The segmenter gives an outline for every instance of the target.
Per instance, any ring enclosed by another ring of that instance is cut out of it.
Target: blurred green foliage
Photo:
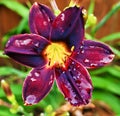
[[[91,75],[94,88],[92,100],[99,100],[103,101],[109,105],[117,115],[120,115],[120,67],[119,63],[120,59],[120,52],[118,48],[120,48],[120,32],[116,32],[118,33],[113,33],[101,38],[100,41],[105,42],[110,44],[116,56],[113,62],[108,66],[104,67],[94,70],[89,70],[90,74]],[[15,95],[17,102],[20,106],[16,114],[10,111],[8,106],[1,104],[3,102],[0,102],[0,116],[18,116],[23,114],[26,116],[33,116],[34,112],[38,110],[39,108],[39,113],[44,111],[45,112],[47,116],[52,116],[52,113],[54,113],[54,110],[58,108],[61,104],[65,102],[63,97],[56,87],[55,83],[52,91],[51,91],[49,95],[38,104],[33,106],[27,106],[27,107],[23,105],[22,97],[22,87],[21,80],[23,83],[23,81],[30,69],[24,70],[24,68],[20,68],[21,70],[14,68],[11,63],[11,66],[1,66],[0,69],[0,79],[4,79],[9,83],[13,93]],[[2,42],[3,47],[3,49],[6,42],[12,34],[13,35],[28,32],[29,34],[28,20],[29,8],[26,7],[14,0],[0,0],[0,5],[3,5],[10,9],[14,11],[22,17],[22,19],[18,26],[5,35]],[[120,2],[117,2],[111,9],[103,18],[102,20],[95,25],[89,25],[89,27],[91,31],[90,33],[86,33],[85,35],[87,39],[93,39],[98,40],[95,37],[96,32],[108,21],[111,16],[115,14],[119,9],[120,11]],[[95,0],[91,0],[91,4],[89,6],[88,11],[88,15],[90,15],[94,13]],[[11,104],[6,97],[5,94],[1,88],[0,89],[0,100],[2,100],[6,103]],[[7,56],[3,55],[4,51],[0,49],[0,58],[6,59],[10,59]],[[21,82],[16,83],[17,80]]]

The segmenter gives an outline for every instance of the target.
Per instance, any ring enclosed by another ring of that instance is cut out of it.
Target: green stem
[[[91,0],[90,3],[88,10],[88,14],[93,14],[95,5],[95,0]]]
[[[94,27],[91,31],[92,36],[94,36],[97,31],[107,22],[109,18],[119,10],[120,10],[120,2],[116,3],[108,13],[107,15],[103,17],[103,19],[95,26],[97,27]]]
[[[56,16],[60,14],[61,11],[59,9],[57,5],[55,0],[49,0],[52,7]]]

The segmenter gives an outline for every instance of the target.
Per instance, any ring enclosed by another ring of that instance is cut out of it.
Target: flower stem
[[[91,32],[92,36],[94,36],[97,31],[109,20],[109,18],[119,10],[120,10],[120,2],[119,2],[115,4],[105,17],[103,17],[103,19],[93,28]]]
[[[57,5],[55,0],[49,0],[52,7],[56,16],[60,14],[61,11],[59,9]]]

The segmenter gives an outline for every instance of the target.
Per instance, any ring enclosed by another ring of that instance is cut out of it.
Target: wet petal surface
[[[47,95],[51,89],[51,88],[53,84],[54,79],[53,70],[46,68],[39,69],[35,68],[37,69],[33,69],[29,74],[27,78],[25,79],[23,87],[23,98],[26,106],[27,105],[32,105],[37,103]]]
[[[67,69],[56,69],[56,78],[58,86],[65,97],[72,105],[77,106],[84,104],[85,104],[89,103],[90,97],[91,99],[92,89],[92,85],[89,73],[87,71],[82,65],[73,61],[71,62],[70,60],[69,65]]]
[[[5,55],[6,54],[12,58],[20,63],[21,63],[28,66],[35,67],[39,66],[40,67],[44,65],[45,65],[46,62],[43,57],[42,52],[45,47],[49,44],[49,41],[48,41],[44,38],[35,34],[19,34],[21,35],[12,36],[9,40],[6,45],[5,51]]]
[[[76,7],[72,7],[65,10],[59,15],[56,18],[53,22],[52,27],[51,37],[52,41],[63,41],[67,43],[67,45],[71,46],[69,47],[73,46],[77,47],[78,43],[80,43],[82,41],[84,34],[84,23],[82,13],[82,9],[78,8],[75,6]]]
[[[51,24],[53,21],[55,17],[51,10],[46,6],[45,5],[39,4],[35,2],[33,6],[31,7],[29,17],[29,21],[30,31],[33,33],[46,37],[48,40],[50,32]]]
[[[78,61],[87,68],[94,68],[103,66],[109,63],[113,60],[114,56],[114,55],[111,49],[106,45],[102,43],[93,41],[91,40],[86,40],[82,42],[84,43],[79,47],[79,50],[73,53],[73,58]]]

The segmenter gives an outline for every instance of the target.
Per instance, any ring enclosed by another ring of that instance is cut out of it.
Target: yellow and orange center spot
[[[56,65],[56,66],[65,67],[65,62],[67,59],[71,54],[71,52],[67,50],[66,46],[62,43],[51,43],[51,44],[47,46],[44,52],[45,55],[48,61],[48,67],[51,66],[49,67]]]

